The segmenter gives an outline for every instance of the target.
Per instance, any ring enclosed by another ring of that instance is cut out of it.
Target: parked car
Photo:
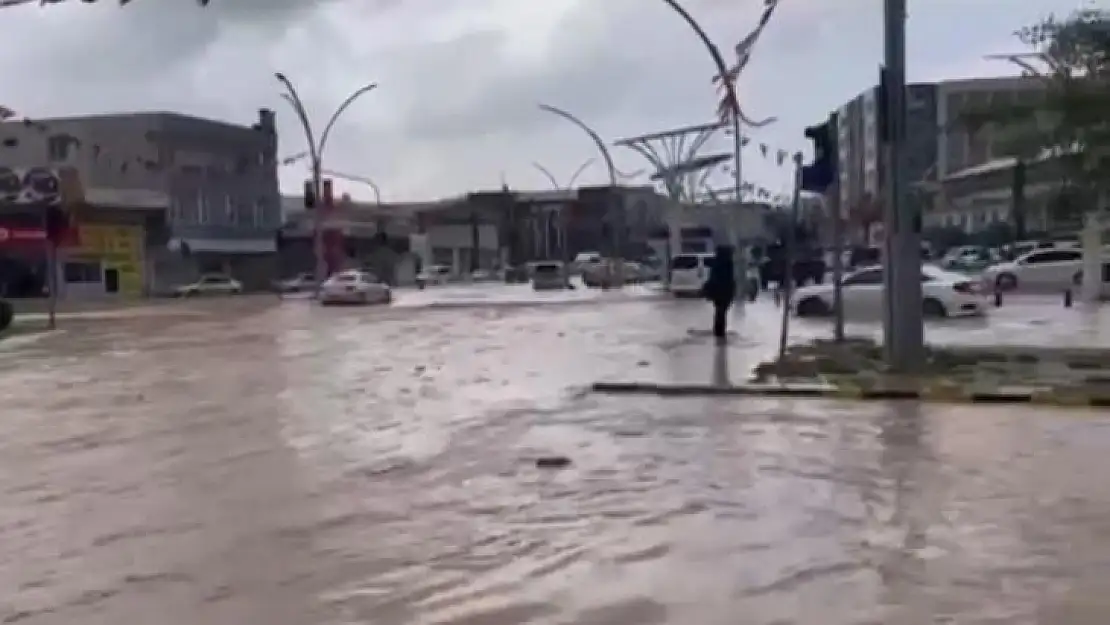
[[[1073,279],[1082,270],[1082,250],[1073,247],[1036,249],[1016,258],[1015,260],[990,266],[982,274],[983,283],[988,287],[1000,292],[1012,291],[1022,287],[1034,290],[1065,290],[1073,283]],[[1104,258],[1110,255],[1105,247],[1102,252]]]
[[[969,273],[977,273],[994,264],[998,263],[1001,259],[995,250],[982,246],[962,246],[948,250],[941,259],[939,264],[943,268],[950,271]]]
[[[233,278],[223,274],[205,274],[192,284],[178,286],[174,290],[174,294],[179,297],[187,297],[211,295],[224,295],[241,294],[243,290],[242,284]]]
[[[600,263],[586,265],[582,273],[583,284],[589,288],[614,287],[635,282],[638,271],[636,264],[616,259],[602,259]],[[619,276],[617,274],[618,268],[621,272]]]
[[[352,270],[339,273],[329,277],[321,286],[319,299],[322,305],[343,304],[389,304],[392,300],[391,288],[371,274],[361,271]]]
[[[946,271],[934,265],[922,265],[921,275],[923,296],[922,301],[922,312],[927,317],[936,318],[983,315],[987,309],[987,304],[979,285],[963,275]],[[845,316],[874,318],[882,315],[884,286],[882,265],[854,271],[842,280],[842,303]],[[794,295],[792,305],[794,313],[800,317],[816,317],[832,315],[834,303],[834,284],[822,284],[799,288]]]
[[[794,286],[803,286],[810,283],[823,284],[827,270],[825,260],[821,254],[810,254],[794,260],[793,265],[792,281]],[[759,269],[761,289],[767,289],[770,283],[782,284],[785,276],[784,270],[786,262],[784,256],[777,254],[765,259]]]
[[[545,261],[534,263],[532,267],[532,285],[534,290],[561,290],[570,288],[569,277],[567,270],[563,263],[559,261]]]
[[[579,252],[572,262],[570,272],[578,274],[584,274],[588,271],[596,268],[602,264],[604,259],[601,253],[594,251]]]
[[[317,283],[314,275],[310,273],[302,273],[288,279],[276,282],[276,289],[282,293],[295,293],[315,290]]]
[[[452,278],[452,271],[450,267],[443,265],[431,265],[426,270],[417,274],[415,281],[419,289],[429,285],[441,285],[446,283]]]

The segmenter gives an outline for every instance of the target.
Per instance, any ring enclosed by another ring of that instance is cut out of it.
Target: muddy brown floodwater
[[[1110,621],[1110,415],[1096,412],[766,400],[602,398],[580,392],[581,384],[630,372],[675,375],[719,367],[713,348],[687,333],[685,304],[633,302],[606,305],[438,310],[322,310],[303,303],[230,306],[204,313],[65,322],[66,332],[0,350],[0,620],[29,625],[156,623],[160,625],[397,625],[908,624],[1100,624]],[[728,358],[735,371],[755,361],[765,338],[775,339],[773,312],[746,320]],[[555,471],[535,469],[536,456],[566,454],[573,465]]]

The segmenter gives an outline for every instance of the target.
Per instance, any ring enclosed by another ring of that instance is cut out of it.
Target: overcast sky
[[[550,185],[530,164],[537,160],[563,180],[597,152],[587,137],[566,122],[536,109],[538,101],[566,108],[588,122],[607,140],[711,121],[717,104],[710,59],[692,33],[660,0],[216,0],[204,11],[191,0],[137,0],[122,10],[112,1],[89,5],[75,1],[42,9],[34,5],[0,10],[0,103],[26,115],[42,117],[133,110],[168,110],[251,123],[259,106],[277,110],[282,154],[299,153],[305,145],[300,127],[279,97],[273,72],[282,71],[295,81],[318,128],[348,93],[368,81],[381,87],[353,106],[337,125],[325,153],[325,167],[377,180],[386,200],[425,199],[498,186],[503,178],[514,188],[539,189]],[[751,118],[778,117],[778,123],[754,131],[744,159],[744,177],[776,192],[786,188],[790,171],[760,157],[758,143],[789,151],[804,147],[801,131],[874,82],[882,52],[880,0],[782,0],[739,85],[744,108]],[[1079,5],[1069,0],[910,0],[908,69],[911,81],[1012,73],[1003,63],[983,61],[983,54],[1021,49],[1011,32],[1049,12],[1066,13]],[[726,51],[748,32],[758,18],[763,0],[687,0],[686,5]],[[617,148],[614,153],[619,168],[633,172],[646,166],[633,152]],[[301,164],[283,169],[283,188],[296,192],[305,174]],[[579,181],[605,182],[600,160]],[[369,197],[367,188],[341,184],[356,196]],[[723,136],[712,148],[728,150]]]

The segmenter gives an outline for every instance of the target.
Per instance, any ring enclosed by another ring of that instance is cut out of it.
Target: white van
[[[708,279],[710,262],[714,256],[710,254],[678,254],[672,260],[670,274],[670,292],[677,297],[700,297],[704,283]]]

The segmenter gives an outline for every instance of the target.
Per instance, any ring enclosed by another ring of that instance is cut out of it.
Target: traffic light
[[[814,158],[813,163],[802,167],[802,190],[818,193],[824,193],[836,182],[838,174],[838,149],[837,144],[838,122],[838,114],[833,113],[826,122],[817,126],[806,128],[804,135],[813,142],[814,150]]]

